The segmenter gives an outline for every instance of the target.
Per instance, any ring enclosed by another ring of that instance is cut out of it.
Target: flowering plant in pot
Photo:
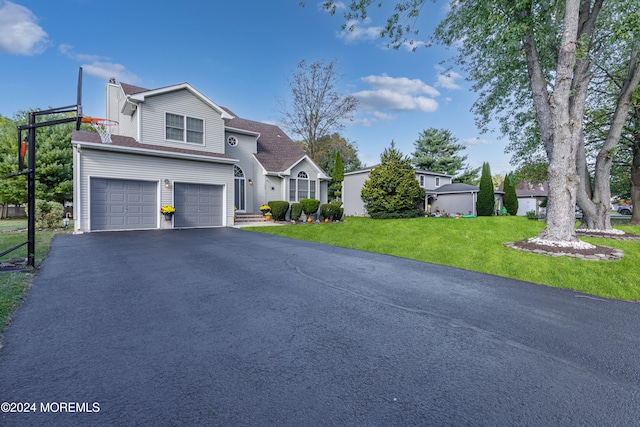
[[[165,217],[165,219],[170,220],[175,212],[176,212],[176,210],[173,206],[169,205],[164,205],[160,210],[160,211]]]
[[[262,205],[259,209],[265,216],[270,214],[271,213],[271,209],[270,206],[265,204],[266,205]]]

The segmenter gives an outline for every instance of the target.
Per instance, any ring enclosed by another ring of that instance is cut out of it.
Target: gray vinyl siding
[[[79,222],[78,231],[89,231],[89,181],[91,177],[154,181],[158,182],[158,226],[161,226],[159,210],[162,205],[174,205],[173,191],[175,182],[223,185],[225,187],[224,196],[223,226],[233,224],[233,165],[169,158],[95,150],[82,146],[80,154],[80,163],[75,165],[75,169],[79,171],[80,188],[74,188],[74,200],[80,200],[80,211],[75,214],[81,216],[75,220]],[[165,178],[171,182],[171,186],[168,190],[164,185]]]
[[[174,148],[199,150],[216,153],[225,153],[224,122],[220,115],[207,104],[187,90],[186,89],[151,97],[147,97],[141,107],[143,110],[140,136],[142,144],[150,144],[174,147]],[[165,136],[165,119],[166,113],[170,113],[204,120],[204,145],[187,143],[167,140]]]
[[[106,113],[106,118],[108,119],[117,121],[118,125],[112,130],[112,134],[132,137],[138,140],[138,123],[137,123],[139,111],[135,111],[132,116],[126,115],[121,113],[122,108],[124,105],[126,100],[126,96],[119,85],[107,84],[106,89],[107,104]]]
[[[438,195],[438,199],[433,202],[431,210],[435,212],[438,208],[442,213],[446,212],[452,214],[460,213],[464,215],[471,214],[475,214],[475,199],[474,193],[456,193],[454,194],[442,194]]]
[[[245,174],[246,188],[246,203],[245,212],[258,212],[261,205],[265,203],[264,196],[266,190],[264,172],[255,159],[254,155],[257,150],[257,140],[255,136],[227,131],[224,135],[225,153],[235,159],[239,160],[237,166],[241,168]],[[227,142],[227,136],[232,135],[238,140],[238,144],[234,147],[229,146]],[[253,185],[248,185],[249,180],[253,181]]]
[[[369,170],[345,174],[343,184],[342,195],[344,211],[345,215],[350,216],[363,216],[367,215],[364,203],[361,198],[361,192],[365,182],[369,177]]]
[[[444,185],[452,183],[452,178],[448,176],[443,176],[424,174],[418,173],[417,175],[418,181],[420,176],[424,176],[424,184],[422,187],[426,189],[436,189]],[[436,185],[437,178],[440,182]]]

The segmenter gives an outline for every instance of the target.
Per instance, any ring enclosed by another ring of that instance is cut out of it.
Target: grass
[[[517,241],[536,236],[544,227],[544,222],[527,220],[523,217],[481,217],[473,219],[424,218],[396,220],[373,220],[368,218],[350,217],[343,223],[322,223],[273,227],[253,227],[247,229],[260,232],[390,255],[439,264],[562,288],[568,288],[608,298],[640,301],[640,281],[638,277],[640,261],[640,241],[623,241],[601,238],[582,238],[587,242],[598,245],[620,248],[626,253],[621,261],[589,261],[566,257],[552,257],[523,252],[504,247],[502,243]],[[640,226],[625,226],[616,224],[615,227],[630,233],[640,234]]]
[[[0,333],[9,322],[12,315],[24,299],[31,284],[34,274],[31,272],[9,272],[5,273],[0,273]],[[12,230],[21,229],[26,227],[26,220],[4,219],[0,221],[0,252],[27,241],[27,232],[23,230],[19,231],[7,232],[7,230]],[[57,230],[36,231],[36,241],[35,262],[36,266],[40,264],[49,251],[51,241],[54,235],[65,231]],[[0,258],[0,262],[15,257],[27,258],[27,246],[25,245],[15,251]]]

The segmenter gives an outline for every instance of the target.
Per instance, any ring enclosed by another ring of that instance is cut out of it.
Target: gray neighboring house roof
[[[435,194],[456,193],[462,193],[479,192],[479,187],[477,186],[461,183],[454,183],[450,184],[447,184],[430,191]]]

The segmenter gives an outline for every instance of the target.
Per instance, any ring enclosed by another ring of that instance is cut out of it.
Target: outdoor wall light
[[[253,185],[253,181],[250,179],[249,178],[248,183],[249,185]]]
[[[168,188],[166,189],[170,188],[170,182],[167,178],[166,180],[165,178],[164,183],[165,188]]]

